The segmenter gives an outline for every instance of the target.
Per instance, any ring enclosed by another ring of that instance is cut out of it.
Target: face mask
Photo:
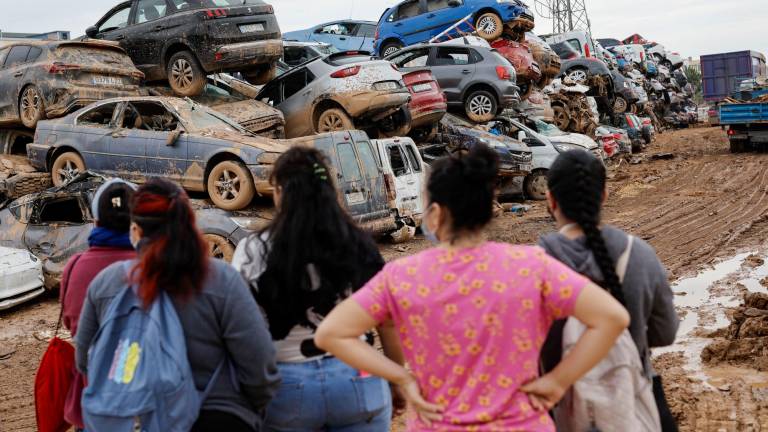
[[[439,244],[440,240],[437,237],[436,233],[429,229],[427,222],[427,216],[429,209],[425,213],[421,224],[421,228],[422,232],[427,240],[434,244]]]

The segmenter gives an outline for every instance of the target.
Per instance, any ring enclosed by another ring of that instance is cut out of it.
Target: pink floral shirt
[[[548,255],[540,248],[487,242],[475,248],[452,251],[438,247],[391,263],[352,297],[380,323],[392,319],[398,330],[406,358],[418,381],[426,400],[445,406],[444,419],[430,428],[411,415],[408,421],[408,431],[554,431],[554,425],[547,413],[533,410],[526,395],[518,387],[538,377],[539,353],[553,320],[572,315],[577,297],[589,281]]]

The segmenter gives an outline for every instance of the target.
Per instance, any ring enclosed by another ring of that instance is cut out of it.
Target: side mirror
[[[528,138],[526,133],[523,131],[519,131],[517,137],[518,140],[522,142],[523,142]]]
[[[462,1],[460,0],[449,0],[448,2],[448,6],[454,8],[454,7],[458,7],[462,5]]]
[[[183,132],[183,130],[179,129],[177,129],[169,133],[166,143],[166,146],[174,146],[180,137]]]
[[[98,32],[98,28],[95,26],[91,26],[87,28],[85,32],[86,34],[89,38],[97,38]]]

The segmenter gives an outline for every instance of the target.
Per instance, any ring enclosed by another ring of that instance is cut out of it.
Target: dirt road
[[[762,239],[768,228],[768,154],[730,155],[723,131],[714,128],[685,130],[663,134],[646,153],[645,159],[636,164],[623,164],[611,172],[610,193],[605,215],[606,221],[628,230],[652,243],[669,270],[671,282],[694,276],[701,270],[744,252],[768,256],[768,244]],[[739,275],[749,273],[748,263],[736,262],[720,279],[705,280],[678,284],[681,315],[686,318],[678,345],[657,354],[655,362],[665,381],[673,411],[679,419],[683,431],[747,431],[768,430],[768,378],[749,364],[702,364],[698,354],[717,332],[711,333],[718,326],[727,326],[724,310],[737,306],[744,288]],[[0,315],[0,431],[34,431],[34,414],[32,396],[34,373],[57,316],[56,301],[48,299]],[[496,219],[488,234],[494,240],[521,243],[534,243],[540,234],[553,229],[544,207],[537,203],[527,215],[520,217],[507,213]],[[423,239],[404,245],[386,245],[381,248],[387,260],[416,252],[428,246]],[[653,155],[673,158],[656,159]],[[711,287],[708,283],[720,281]]]

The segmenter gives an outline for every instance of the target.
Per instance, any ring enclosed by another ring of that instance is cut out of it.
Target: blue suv
[[[467,16],[471,16],[470,24],[477,29],[478,35],[488,40],[495,40],[503,34],[504,24],[521,20],[533,22],[533,16],[527,6],[519,0],[408,0],[386,10],[379,20],[374,48],[375,52],[384,57],[406,46],[428,41],[446,30]],[[460,29],[465,32],[471,31],[468,25],[461,25]]]

